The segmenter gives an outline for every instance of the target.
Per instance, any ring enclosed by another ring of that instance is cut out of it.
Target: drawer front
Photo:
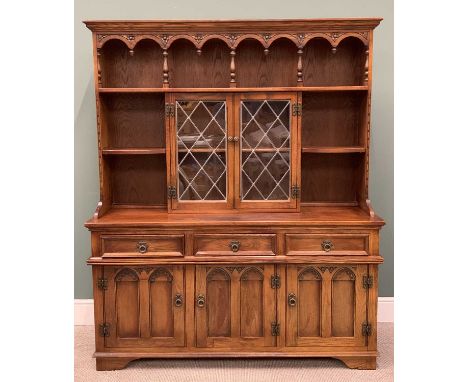
[[[240,255],[245,256],[252,255],[265,256],[270,255],[275,255],[276,251],[276,234],[238,234],[199,234],[194,236],[194,254],[197,256],[233,255]]]
[[[184,255],[184,234],[179,235],[133,235],[101,236],[102,244],[101,246],[103,257],[176,257]]]
[[[295,255],[368,255],[368,246],[369,236],[366,234],[347,235],[305,234],[285,234],[285,253],[290,256]]]

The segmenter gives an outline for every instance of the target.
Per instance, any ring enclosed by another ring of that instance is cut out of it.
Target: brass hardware
[[[233,253],[234,252],[238,252],[240,248],[240,242],[238,241],[231,241],[229,244],[229,246]]]
[[[137,247],[138,251],[143,254],[144,253],[146,253],[148,249],[148,244],[145,242],[138,242]]]
[[[271,335],[274,336],[279,336],[280,332],[280,324],[276,322],[272,322],[271,325]]]
[[[372,331],[372,325],[366,322],[365,321],[362,325],[362,334],[364,337],[369,336],[371,335]]]
[[[196,304],[199,308],[203,308],[205,305],[205,296],[201,294],[200,293],[197,297],[196,302]]]
[[[233,137],[232,136],[228,136],[228,141],[231,142],[233,141]]]
[[[169,186],[168,189],[168,198],[171,199],[175,199],[177,196],[177,191],[175,186]]]
[[[181,294],[176,294],[174,301],[174,305],[177,307],[178,307],[182,306],[183,302],[183,299]]]
[[[102,337],[106,337],[110,336],[110,324],[106,323],[104,323],[99,325],[99,330],[100,334]]]
[[[292,307],[296,306],[297,300],[297,298],[295,294],[293,293],[289,293],[288,296],[288,305]]]
[[[166,117],[174,117],[175,113],[175,109],[173,104],[167,103],[166,103],[165,107]]]
[[[291,187],[291,196],[294,200],[295,199],[299,198],[300,192],[300,187],[296,185],[295,185]]]
[[[302,114],[302,104],[300,103],[294,103],[293,106],[292,111],[292,115],[295,116],[301,116]]]
[[[281,285],[280,276],[276,274],[271,276],[271,287],[272,289],[276,289],[280,288]]]
[[[97,281],[97,286],[98,288],[103,290],[107,290],[108,286],[108,282],[106,278],[99,278]]]
[[[333,248],[333,244],[331,240],[323,240],[321,244],[322,249],[327,252],[331,251]]]
[[[369,289],[373,287],[373,276],[363,276],[363,288],[365,289]]]
[[[239,137],[235,136],[234,138],[233,136],[233,141],[236,142],[237,142],[239,141]]]

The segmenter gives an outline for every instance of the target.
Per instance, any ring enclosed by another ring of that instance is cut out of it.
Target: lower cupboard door
[[[276,320],[276,289],[271,289],[271,278],[274,274],[275,266],[266,264],[264,265],[238,265],[234,266],[210,265],[201,265],[196,267],[196,283],[195,306],[197,347],[219,348],[270,347],[276,345],[276,337],[272,335],[272,325]]]
[[[287,265],[286,300],[286,314],[287,318],[286,333],[286,346],[316,347],[330,346],[343,347],[361,347],[366,346],[366,338],[363,334],[362,324],[366,322],[367,308],[367,291],[363,286],[363,276],[367,275],[367,265],[324,266],[298,265]]]
[[[105,267],[104,275],[108,282],[108,286],[105,292],[105,319],[108,326],[105,341],[106,347],[155,347],[159,346],[168,347],[184,346],[185,340],[185,325],[184,266],[156,266],[154,267]]]

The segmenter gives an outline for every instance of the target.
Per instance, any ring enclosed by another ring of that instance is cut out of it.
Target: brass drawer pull
[[[333,248],[333,244],[331,240],[323,240],[321,244],[322,249],[327,252],[331,251]]]
[[[297,300],[297,298],[295,294],[293,293],[289,293],[288,296],[288,305],[292,307],[296,306]]]
[[[174,301],[174,305],[177,307],[178,307],[182,306],[183,302],[183,299],[181,294],[176,294]]]
[[[205,296],[201,294],[199,295],[198,295],[196,300],[196,304],[199,308],[203,308],[205,305]]]
[[[238,241],[231,241],[229,245],[229,246],[233,253],[234,252],[238,252],[240,248],[240,242]]]
[[[145,242],[140,242],[137,244],[137,248],[140,253],[146,253],[148,249],[148,244]]]

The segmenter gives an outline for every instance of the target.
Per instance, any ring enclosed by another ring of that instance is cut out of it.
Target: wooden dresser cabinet
[[[335,357],[351,368],[372,369],[376,367],[378,266],[383,260],[379,253],[379,231],[385,223],[372,210],[368,197],[369,152],[373,30],[382,19],[323,19],[315,20],[204,21],[85,21],[92,34],[93,43],[101,199],[94,215],[86,224],[92,239],[92,255],[87,262],[92,266],[94,284],[96,361],[97,370],[119,369],[138,358],[284,357]]]

